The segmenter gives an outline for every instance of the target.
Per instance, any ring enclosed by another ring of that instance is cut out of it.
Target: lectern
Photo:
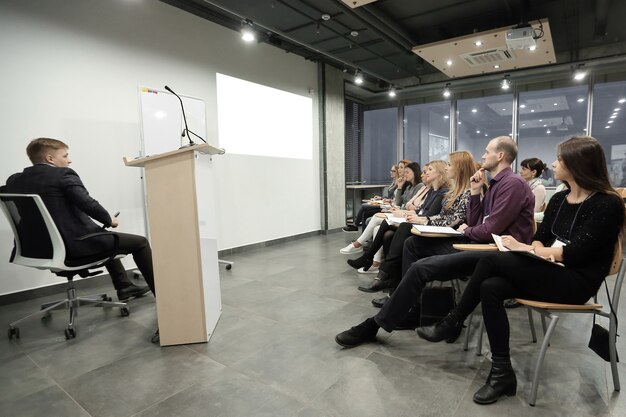
[[[207,342],[214,330],[221,313],[221,303],[217,251],[217,232],[214,205],[214,180],[210,155],[221,153],[220,149],[207,144],[200,144],[156,155],[139,158],[123,158],[126,166],[144,168],[149,229],[153,255],[157,312],[161,346]]]

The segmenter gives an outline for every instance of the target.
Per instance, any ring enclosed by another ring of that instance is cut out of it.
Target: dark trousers
[[[354,222],[354,226],[361,226],[365,227],[365,220],[371,217],[375,214],[381,211],[381,206],[377,205],[362,204],[355,218]]]
[[[400,283],[389,299],[374,318],[377,324],[388,332],[392,331],[395,327],[406,315],[412,306],[418,302],[422,291],[426,284],[435,280],[444,281],[466,277],[472,274],[477,263],[488,252],[472,251],[467,251],[427,257],[413,263],[403,276]],[[438,241],[449,239],[437,238],[420,238]]]
[[[466,243],[470,241],[466,238],[462,237],[456,238],[447,238],[429,237],[413,236],[404,241],[402,257],[402,274],[405,274],[413,263],[419,260],[430,256],[454,253],[459,252],[452,247],[454,243]]]
[[[121,233],[115,233],[119,238],[119,245],[116,254],[122,254],[127,255],[131,253],[136,264],[153,294],[155,294],[151,247],[148,241],[145,237],[137,235]],[[111,277],[115,290],[120,289],[128,285],[129,281],[122,263],[119,259],[115,259],[106,263],[105,266]]]
[[[566,268],[512,253],[489,252],[481,256],[453,314],[457,320],[462,321],[481,303],[483,317],[493,355],[503,357],[509,356],[509,324],[507,314],[503,304],[503,300],[518,297],[567,304],[583,304],[596,293],[581,275]]]

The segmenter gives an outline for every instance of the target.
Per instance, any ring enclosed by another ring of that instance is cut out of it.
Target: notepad
[[[414,228],[421,233],[428,233],[445,235],[450,236],[461,236],[464,234],[452,228],[447,226],[440,226],[418,225],[413,225]]]
[[[511,252],[536,259],[538,259],[551,264],[563,267],[565,265],[559,262],[554,262],[549,259],[539,256],[528,251],[522,250],[513,250],[508,248],[503,244],[501,236],[492,233],[492,237],[497,246],[499,251],[506,252]]]

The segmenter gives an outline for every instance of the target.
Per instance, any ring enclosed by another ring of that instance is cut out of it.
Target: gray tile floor
[[[475,336],[468,352],[463,352],[461,343],[433,344],[419,340],[412,330],[378,334],[380,342],[345,351],[335,344],[334,335],[376,313],[370,302],[372,296],[355,290],[371,276],[358,276],[338,252],[354,235],[342,233],[308,238],[232,256],[236,263],[232,271],[221,271],[223,313],[212,340],[207,344],[161,348],[148,342],[156,325],[154,301],[151,296],[131,301],[131,316],[121,318],[116,310],[81,309],[77,324],[78,337],[68,342],[62,337],[66,316],[58,312],[50,319],[22,324],[19,342],[0,337],[0,416],[296,416],[300,417],[347,416],[626,416],[626,398],[614,391],[609,367],[586,347],[591,323],[589,318],[567,316],[561,320],[548,355],[536,408],[527,405],[531,369],[539,347],[531,341],[524,310],[511,310],[513,363],[519,379],[518,395],[487,407],[473,404],[472,395],[484,382],[490,366],[486,358],[475,354]],[[2,326],[39,306],[48,297],[0,307],[0,322]],[[626,359],[626,346],[621,342],[620,355]],[[621,374],[626,385],[625,365],[620,364]],[[626,323],[626,315],[621,311],[621,323]],[[471,330],[474,337],[478,319]]]

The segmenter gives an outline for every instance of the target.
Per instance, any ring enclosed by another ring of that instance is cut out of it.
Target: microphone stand
[[[180,96],[174,92],[171,88],[166,85],[164,88],[171,93],[177,97],[180,103],[185,127],[180,137],[185,137],[185,133],[189,143],[186,145],[181,146],[181,148],[195,145],[195,143],[191,138],[190,134],[192,134],[201,140],[205,143],[208,143],[204,139],[195,133],[189,130],[188,127],[184,107],[183,102]]]

